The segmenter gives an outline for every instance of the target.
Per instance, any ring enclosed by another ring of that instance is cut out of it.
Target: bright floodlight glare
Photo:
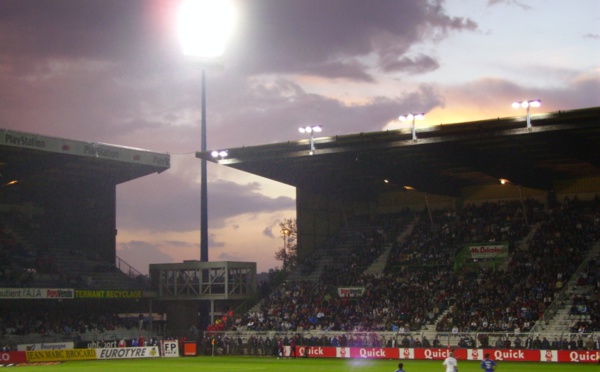
[[[234,8],[230,0],[185,0],[179,10],[178,19],[178,31],[184,55],[198,57],[213,58],[221,56],[224,51],[225,45],[232,32],[236,17]]]
[[[228,155],[228,151],[227,150],[223,150],[219,152],[219,156],[224,157],[226,157]]]
[[[423,120],[424,118],[424,114],[422,113],[418,114],[417,114],[413,117],[418,120]]]
[[[521,106],[521,102],[513,102],[512,105],[513,108],[519,108]]]
[[[211,156],[214,158],[217,158],[219,156],[219,152],[215,150],[211,152]]]
[[[407,119],[408,118],[404,115],[400,115],[399,118],[400,121],[406,121]]]
[[[539,100],[536,100],[528,102],[530,103],[530,107],[540,107],[541,105],[541,101]]]
[[[321,126],[313,126],[312,128],[313,132],[321,132],[322,130]]]
[[[298,129],[300,133],[305,133],[306,131],[304,127],[301,127]]]

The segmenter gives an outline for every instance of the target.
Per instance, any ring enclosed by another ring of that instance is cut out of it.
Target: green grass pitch
[[[37,372],[70,371],[145,372],[177,372],[182,371],[241,372],[253,371],[272,372],[355,372],[363,371],[376,372],[394,372],[399,362],[403,362],[406,372],[445,372],[441,361],[412,361],[361,359],[279,359],[268,357],[221,357],[192,357],[170,358],[90,361],[66,362],[54,365],[43,365],[21,366],[17,367],[19,372],[33,371]],[[496,371],[536,372],[534,371],[573,372],[600,371],[598,364],[534,363],[500,362]],[[459,372],[470,372],[481,371],[479,362],[469,361],[459,361]]]

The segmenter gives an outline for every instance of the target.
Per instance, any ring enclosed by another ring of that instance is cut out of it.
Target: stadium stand
[[[546,321],[542,314],[555,302],[595,243],[600,239],[598,217],[598,199],[588,202],[567,199],[560,205],[549,210],[536,200],[528,200],[526,206],[530,225],[525,224],[522,206],[517,202],[486,202],[479,205],[471,204],[458,211],[447,210],[432,210],[434,226],[423,212],[411,221],[403,220],[402,226],[384,230],[388,240],[394,242],[385,272],[381,275],[363,274],[348,270],[360,267],[365,273],[364,257],[351,255],[351,249],[328,243],[323,249],[345,257],[352,257],[353,261],[337,260],[343,264],[328,266],[317,282],[291,280],[274,289],[258,309],[238,317],[230,330],[244,339],[275,334],[322,335],[329,341],[333,337],[360,337],[365,344],[373,345],[373,341],[363,341],[373,333],[401,345],[432,345],[433,342],[472,348],[480,344],[495,347],[537,348],[550,347],[584,348],[576,335],[570,336],[569,332],[580,333],[582,341],[594,331],[592,317],[580,312],[592,312],[598,307],[596,267],[599,258],[590,259],[578,282],[580,286],[594,284],[596,289],[573,298],[573,315],[577,321],[570,330],[560,332],[559,337],[534,336],[530,331],[540,322]],[[510,254],[502,268],[490,266],[476,260],[459,268],[454,265],[454,259],[464,246],[473,242],[494,242],[509,241]],[[336,289],[343,286],[365,288],[360,298],[339,297]],[[360,221],[354,221],[352,227],[363,232],[374,227],[363,221],[365,228],[358,228]],[[369,245],[367,241],[359,239],[357,245]],[[342,236],[336,236],[342,242],[347,242]],[[380,248],[370,253],[383,253]]]
[[[234,166],[298,187],[298,213],[312,220],[302,232],[306,251],[295,271],[260,286],[264,299],[248,311],[219,310],[225,315],[201,332],[173,330],[167,321],[146,322],[145,318],[155,319],[153,313],[138,319],[144,298],[123,302],[80,299],[70,304],[66,301],[44,303],[27,300],[0,304],[0,342],[12,344],[34,340],[110,340],[177,335],[200,341],[202,352],[210,354],[214,340],[223,353],[269,355],[278,341],[288,344],[295,336],[302,345],[437,347],[458,346],[463,347],[486,346],[504,348],[590,349],[598,347],[600,199],[589,196],[599,190],[597,175],[597,124],[598,108],[546,116],[547,123],[528,133],[514,117],[433,129],[408,146],[394,133],[359,134],[332,139],[318,149],[331,157],[303,156],[300,142],[230,150]],[[52,217],[39,222],[37,208],[52,210],[52,206],[17,202],[13,194],[5,193],[0,208],[0,285],[7,289],[46,287],[73,288],[77,290],[142,289],[148,284],[113,265],[114,252],[110,252],[114,238],[113,215],[105,218],[110,244],[93,246],[94,240],[69,239],[77,229],[66,223],[65,232],[53,235]],[[394,178],[424,188],[423,192],[444,194],[430,205],[434,197],[425,193],[426,207],[409,199],[401,185],[379,180],[392,169]],[[71,175],[87,165],[111,175],[111,165],[90,156],[89,163],[67,169]],[[496,189],[498,177],[506,172],[522,183],[510,191]],[[467,254],[472,245],[493,247],[503,254],[476,256]],[[157,170],[152,168],[118,174],[111,182],[121,182]],[[558,203],[552,187],[558,185],[574,193]],[[178,303],[187,319],[197,318],[197,308]],[[19,151],[9,151],[9,159],[27,160]],[[574,150],[569,146],[584,139],[587,145]],[[62,141],[56,161],[64,159]],[[294,172],[275,173],[284,168],[294,168]],[[491,152],[482,162],[476,157]],[[93,232],[97,224],[84,226]],[[398,212],[407,203],[412,207]],[[572,186],[573,177],[580,179]]]

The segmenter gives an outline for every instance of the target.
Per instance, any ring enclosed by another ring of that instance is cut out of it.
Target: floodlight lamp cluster
[[[228,150],[215,150],[211,152],[211,156],[214,158],[218,158],[222,159],[228,156]]]
[[[518,101],[513,102],[512,105],[513,108],[527,108],[532,107],[536,108],[541,106],[541,100],[537,99],[536,100],[532,100]]]
[[[322,127],[318,125],[314,125],[316,126],[310,126],[300,127],[299,130],[300,133],[317,133],[322,131]]]
[[[310,135],[310,146],[309,155],[313,155],[315,153],[315,149],[314,134],[322,131],[322,127],[319,125],[313,125],[315,126],[310,126],[300,127],[299,130],[300,133],[309,133]]]
[[[525,108],[526,110],[526,120],[527,130],[530,131],[532,130],[531,120],[530,109],[532,107],[536,108],[541,106],[541,100],[537,99],[535,100],[531,100],[519,101],[513,102],[512,107],[515,108]]]
[[[399,118],[400,121],[411,121],[412,125],[411,131],[412,133],[412,139],[415,143],[417,141],[416,128],[415,121],[418,120],[423,120],[426,114],[422,113],[409,113],[411,114],[404,115],[400,115]]]
[[[423,120],[425,116],[425,114],[424,113],[412,114],[413,113],[405,115],[400,115],[399,118],[400,121],[404,121]]]

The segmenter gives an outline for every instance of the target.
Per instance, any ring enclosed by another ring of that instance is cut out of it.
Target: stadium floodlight
[[[207,59],[218,58],[223,55],[227,42],[231,35],[233,30],[236,16],[235,9],[231,1],[221,0],[217,1],[211,0],[186,0],[181,5],[178,16],[178,31],[183,53],[188,56]]]
[[[423,194],[426,207],[431,225],[433,225],[433,219],[428,196],[427,192],[425,192],[418,190],[414,187],[409,185],[405,185],[401,188],[409,192],[418,192]]]
[[[214,158],[218,158],[222,159],[228,156],[228,150],[215,150],[211,152],[211,156]]]
[[[10,186],[18,183],[20,181],[16,180],[12,180],[2,185],[4,187]]]
[[[410,114],[404,115],[400,115],[399,118],[400,121],[410,121],[412,126],[411,128],[412,136],[412,140],[415,141],[417,140],[416,132],[416,128],[415,121],[418,120],[423,120],[426,114],[422,113],[418,113],[416,114],[412,113]]]
[[[281,233],[283,237],[283,244],[284,242],[283,251],[283,269],[284,273],[287,272],[287,251],[289,243],[289,237],[291,233],[291,230],[287,228],[282,228]]]
[[[519,192],[520,201],[526,227],[529,228],[529,223],[528,219],[527,210],[525,206],[523,193],[522,186],[514,183],[508,179],[504,178],[499,178],[498,181],[500,185],[509,185],[517,188]]]
[[[532,100],[518,101],[513,102],[512,105],[513,108],[526,108],[526,117],[527,129],[530,131],[532,127],[531,122],[530,109],[531,107],[536,108],[541,106],[541,100],[537,99],[536,100]]]
[[[322,131],[322,127],[319,125],[313,125],[315,126],[310,126],[300,127],[299,130],[300,133],[309,133],[310,135],[310,150],[309,154],[312,155],[316,152],[315,151],[314,133],[318,133]]]
[[[206,151],[206,96],[205,67],[212,65],[216,59],[220,58],[224,52],[226,43],[233,31],[236,16],[232,1],[221,0],[217,1],[211,0],[185,0],[179,9],[177,26],[182,49],[184,55],[200,62],[202,71],[201,84],[201,151]],[[207,160],[201,159],[201,182],[200,191],[201,195],[200,228],[200,261],[208,263],[208,221],[207,170]]]

